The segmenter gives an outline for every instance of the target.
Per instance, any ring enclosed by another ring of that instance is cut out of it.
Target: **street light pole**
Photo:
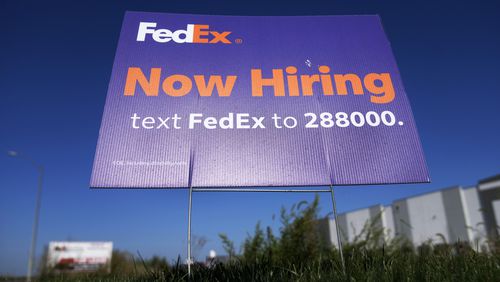
[[[15,151],[8,151],[9,156],[22,158],[27,160],[37,169],[38,173],[38,180],[36,198],[34,215],[34,219],[32,229],[32,235],[30,249],[29,254],[28,267],[26,281],[31,282],[34,264],[37,239],[39,221],[39,217],[41,205],[42,186],[43,182],[44,174],[44,167],[38,164],[33,160],[22,155]]]

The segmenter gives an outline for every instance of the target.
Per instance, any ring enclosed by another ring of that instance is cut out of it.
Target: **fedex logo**
[[[192,24],[188,24],[185,30],[181,29],[174,31],[166,29],[156,29],[158,23],[150,22],[140,22],[137,35],[137,41],[145,41],[148,35],[155,41],[159,43],[165,43],[171,41],[178,43],[209,43],[211,44],[216,43],[231,44],[231,41],[227,37],[231,32],[227,31],[221,32],[213,31],[209,29],[209,25]]]

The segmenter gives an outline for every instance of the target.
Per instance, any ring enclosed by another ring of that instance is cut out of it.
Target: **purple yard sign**
[[[428,182],[429,177],[410,106],[394,57],[378,16],[309,16],[275,17],[219,16],[127,12],[122,27],[107,96],[94,163],[91,187],[108,188],[158,188],[341,185]]]

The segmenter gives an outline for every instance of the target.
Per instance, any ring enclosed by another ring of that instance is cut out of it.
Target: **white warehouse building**
[[[343,243],[354,243],[360,240],[364,240],[367,233],[366,230],[369,226],[384,230],[383,238],[388,241],[394,238],[404,239],[416,246],[426,243],[442,243],[469,242],[474,249],[479,249],[485,244],[487,236],[498,236],[500,221],[500,174],[480,181],[478,187],[470,187],[464,188],[457,186],[394,201],[391,206],[376,205],[366,208],[339,214],[338,221],[341,237]],[[335,221],[330,218],[324,218],[319,221],[319,229],[322,236],[330,245],[337,246],[337,235]],[[384,241],[380,240],[380,244]]]
[[[453,187],[429,193],[400,200],[393,202],[393,213],[395,225],[395,236],[401,236],[416,246],[420,245],[426,242],[441,243],[453,243],[461,241],[476,242],[479,238],[479,232],[484,234],[482,214],[477,191],[475,187],[464,189],[460,187]]]

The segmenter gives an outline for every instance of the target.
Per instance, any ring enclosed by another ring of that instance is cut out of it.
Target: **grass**
[[[427,250],[421,249],[416,252],[412,250],[398,250],[388,254],[383,249],[375,250],[365,250],[353,248],[346,250],[346,274],[343,273],[338,254],[332,253],[330,258],[319,258],[313,261],[278,262],[272,262],[264,256],[251,262],[237,259],[227,264],[216,264],[211,267],[207,267],[200,265],[193,266],[191,279],[188,279],[186,266],[179,263],[160,270],[146,268],[145,271],[126,274],[121,273],[109,274],[50,275],[39,277],[41,281],[183,281],[500,281],[500,255],[473,252],[457,253],[451,249],[445,251]]]
[[[489,247],[482,252],[475,252],[467,242],[432,244],[431,240],[416,248],[400,238],[385,240],[385,231],[376,220],[368,222],[354,241],[344,246],[345,270],[344,273],[338,252],[323,242],[317,228],[318,197],[312,203],[303,202],[292,206],[290,210],[282,209],[280,235],[274,235],[270,226],[263,230],[258,222],[253,233],[243,242],[241,254],[236,254],[234,243],[224,234],[220,234],[223,247],[232,258],[228,264],[214,263],[209,267],[199,264],[193,265],[191,277],[188,277],[186,266],[180,263],[180,259],[173,265],[168,264],[165,258],[155,257],[144,261],[140,254],[136,257],[127,252],[114,250],[111,263],[111,275],[104,272],[81,274],[55,274],[49,270],[42,270],[44,274],[34,280],[52,282],[67,281],[245,281],[423,281],[500,281],[500,239],[488,241]],[[0,281],[15,281],[15,279],[0,278]]]

